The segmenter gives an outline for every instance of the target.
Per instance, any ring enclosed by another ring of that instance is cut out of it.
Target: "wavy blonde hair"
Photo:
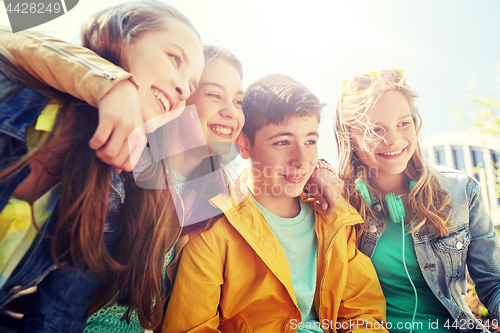
[[[353,141],[353,129],[364,134],[362,142],[365,147],[369,141],[380,138],[380,134],[373,132],[374,124],[370,122],[368,115],[382,95],[389,90],[397,90],[407,99],[418,137],[422,128],[421,118],[414,102],[417,95],[406,83],[405,74],[397,81],[388,83],[377,74],[373,74],[371,86],[359,92],[354,92],[347,87],[342,87],[341,95],[337,103],[334,121],[334,132],[336,137],[339,160],[339,175],[345,182],[347,189],[343,195],[361,215],[365,221],[363,229],[367,228],[367,223],[369,219],[377,220],[381,223],[386,223],[377,219],[372,209],[361,198],[355,187],[355,181],[363,179],[369,188],[376,187],[370,180],[372,168],[366,165],[358,158]],[[417,140],[416,150],[410,159],[404,172],[405,176],[416,183],[410,194],[409,204],[412,230],[417,230],[424,225],[441,237],[449,234],[448,230],[451,213],[450,201],[451,197],[450,193],[441,186],[436,175],[423,157],[420,144]]]

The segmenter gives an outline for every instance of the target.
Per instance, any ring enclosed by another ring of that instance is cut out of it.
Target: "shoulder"
[[[227,216],[222,216],[210,225],[201,227],[197,230],[189,232],[189,242],[198,242],[214,244],[222,245],[223,244],[233,240],[237,234],[233,226],[229,222],[226,217]],[[206,222],[198,222],[201,223],[208,223]]]
[[[357,210],[343,197],[339,197],[337,202],[337,206],[331,215],[325,218],[329,222],[342,221],[349,225],[353,225],[364,222],[363,221]]]
[[[433,165],[432,168],[436,175],[440,183],[443,188],[449,191],[452,197],[452,203],[458,198],[465,195],[469,199],[474,195],[480,192],[480,187],[479,183],[476,179],[461,171],[445,167],[438,165]]]
[[[478,183],[477,180],[471,177],[467,174],[459,170],[453,169],[439,165],[432,165],[432,169],[440,181],[445,181],[449,182],[453,184],[462,183],[466,183],[470,182],[474,183]]]

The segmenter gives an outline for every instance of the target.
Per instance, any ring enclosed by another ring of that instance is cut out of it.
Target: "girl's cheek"
[[[371,140],[364,140],[364,139],[357,136],[355,138],[355,145],[354,149],[357,153],[372,154],[376,147],[378,145]]]

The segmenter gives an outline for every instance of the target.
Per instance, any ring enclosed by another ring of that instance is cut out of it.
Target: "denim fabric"
[[[461,172],[436,165],[435,170],[441,184],[445,188],[451,193],[452,216],[450,220],[451,227],[449,235],[445,237],[440,237],[424,226],[412,234],[413,241],[418,262],[422,273],[430,289],[457,322],[462,321],[460,332],[487,332],[486,327],[479,330],[467,330],[467,322],[474,323],[471,327],[483,327],[474,318],[464,299],[467,291],[466,272],[466,266],[476,286],[476,291],[481,301],[496,319],[500,319],[500,244],[499,239],[493,228],[492,221],[485,208],[478,182],[474,179]],[[363,233],[358,248],[371,259],[378,241],[385,228],[385,224],[379,224],[375,221],[370,220],[368,230]],[[373,207],[380,204],[380,200],[370,192]]]
[[[28,325],[22,330],[28,332],[80,332],[84,329],[88,315],[88,307],[95,296],[100,281],[90,271],[65,265],[61,270],[56,267],[51,256],[51,239],[44,237],[38,237],[32,245],[29,251],[0,291],[0,308],[19,292],[33,286],[38,285],[40,296],[38,301],[24,317],[23,321]],[[47,97],[38,94],[26,88],[20,89],[5,96],[16,85],[0,72],[0,114],[0,171],[4,170],[6,166],[29,152],[26,146],[26,126],[34,123],[48,101]],[[120,175],[113,173],[111,183],[110,195],[108,199],[108,212],[105,228],[105,243],[110,251],[120,231],[119,211],[125,196],[124,187]],[[0,212],[3,208],[15,189],[30,173],[29,166],[13,177],[8,183],[0,182]],[[43,231],[50,236],[53,232],[56,224],[57,208],[45,225]]]

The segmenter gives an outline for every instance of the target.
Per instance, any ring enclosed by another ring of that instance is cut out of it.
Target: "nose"
[[[305,147],[301,146],[297,146],[290,155],[291,157],[290,164],[291,166],[296,167],[300,169],[302,168],[306,168],[308,163],[308,157],[305,150]]]
[[[223,118],[233,119],[237,117],[238,113],[242,111],[241,110],[237,108],[231,100],[228,100],[225,106],[221,109],[220,113]]]
[[[384,137],[383,137],[385,146],[386,145],[394,145],[398,144],[401,139],[401,135],[395,130],[391,129],[387,130],[386,128]]]
[[[180,101],[184,101],[188,99],[191,94],[188,81],[186,80],[178,80],[174,82],[174,88],[177,100]]]

